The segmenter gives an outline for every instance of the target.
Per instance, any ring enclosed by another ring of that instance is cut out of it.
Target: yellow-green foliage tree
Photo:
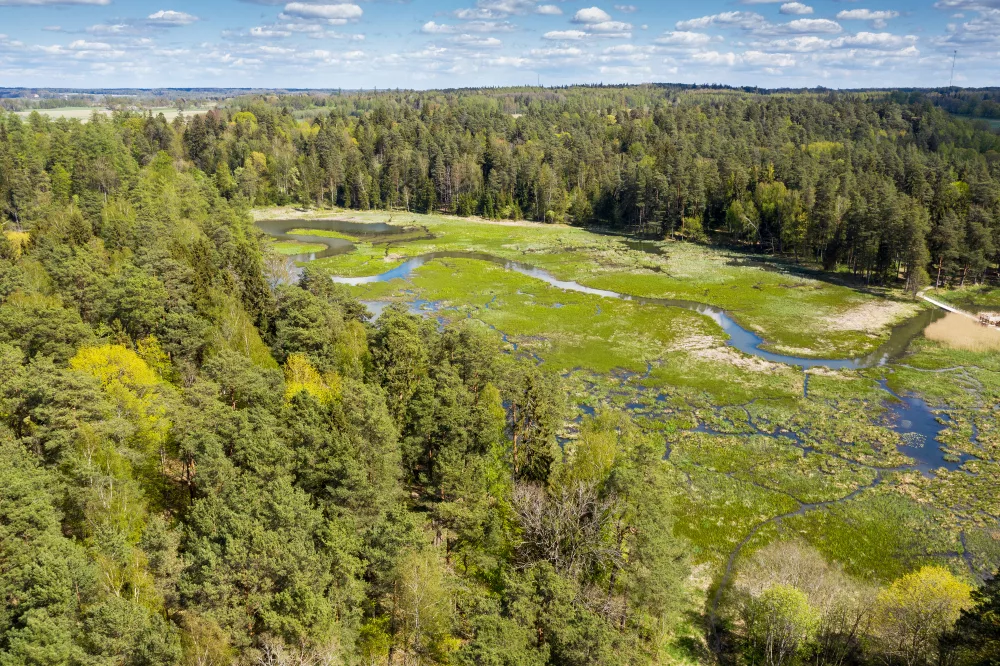
[[[821,618],[820,613],[810,605],[805,593],[790,585],[778,584],[765,590],[758,596],[749,598],[741,610],[741,618],[745,626],[750,652],[753,658],[769,666],[780,666],[793,663],[811,652]]]
[[[98,379],[105,393],[111,398],[117,409],[117,415],[127,427],[116,434],[120,441],[141,454],[148,454],[159,451],[164,444],[170,427],[166,414],[164,386],[159,376],[137,353],[121,345],[105,345],[98,347],[83,347],[70,361],[70,368],[88,374]],[[141,349],[152,358],[160,358],[154,341],[146,340]]]
[[[882,654],[891,662],[912,666],[936,662],[939,638],[952,628],[963,610],[970,607],[972,587],[941,566],[926,566],[917,571],[904,576],[879,593],[875,629],[876,640],[873,644],[875,651]]]
[[[322,375],[311,365],[305,354],[295,353],[287,358],[284,369],[285,379],[285,394],[286,400],[290,400],[301,392],[306,392],[322,403],[328,404],[341,396],[341,378],[332,371]]]
[[[166,414],[164,385],[155,371],[135,352],[119,344],[81,348],[68,364],[72,369],[96,378],[116,412],[105,430],[81,425],[77,439],[78,473],[88,478],[86,500],[90,543],[103,574],[102,581],[108,592],[116,596],[129,593],[134,600],[156,608],[160,603],[146,566],[146,556],[139,547],[148,516],[147,494],[162,485],[162,475],[158,468],[170,427]],[[155,341],[147,341],[143,349],[153,357],[157,357]]]

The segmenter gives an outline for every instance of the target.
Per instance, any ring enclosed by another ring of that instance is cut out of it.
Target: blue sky
[[[427,88],[529,84],[678,82],[768,86],[888,87],[948,85],[954,50],[959,51],[954,83],[969,86],[1000,85],[1000,0],[703,0],[695,2],[652,0],[311,0],[0,0],[0,86],[138,86],[364,87]]]

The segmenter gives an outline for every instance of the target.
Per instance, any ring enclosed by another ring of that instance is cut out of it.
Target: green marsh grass
[[[541,362],[541,369],[558,375],[573,409],[562,435],[575,437],[577,405],[628,412],[644,428],[662,437],[675,487],[676,528],[716,580],[734,549],[749,537],[739,556],[744,557],[776,538],[803,537],[853,573],[887,581],[930,560],[961,566],[959,536],[965,531],[970,557],[981,572],[996,566],[1000,553],[1000,477],[993,466],[1000,460],[1000,427],[995,414],[1000,401],[1000,354],[953,348],[919,337],[904,358],[890,366],[858,371],[809,370],[806,396],[805,375],[799,368],[765,362],[725,347],[725,333],[709,319],[692,312],[563,291],[491,263],[466,259],[439,259],[418,268],[409,278],[348,288],[357,298],[409,302],[419,299],[438,302],[437,316],[448,322],[472,318],[494,327],[512,348]],[[696,300],[727,309],[739,322],[765,338],[767,348],[808,356],[853,356],[873,350],[887,335],[890,325],[921,307],[906,299],[886,300],[801,274],[737,262],[726,252],[687,243],[660,242],[663,255],[635,251],[619,238],[561,226],[497,224],[438,216],[322,211],[314,216],[421,227],[419,237],[358,243],[354,252],[317,261],[313,264],[339,276],[378,275],[408,258],[440,250],[483,252],[544,268],[561,279],[635,295]],[[926,477],[915,471],[890,471],[915,462],[899,451],[900,436],[885,426],[887,394],[877,382],[884,379],[894,392],[920,395],[943,416],[942,442],[949,451],[976,456],[960,471]],[[801,502],[834,504],[796,514]],[[701,424],[716,434],[690,432]]]

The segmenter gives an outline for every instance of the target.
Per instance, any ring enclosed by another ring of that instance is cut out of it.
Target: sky
[[[684,2],[655,0],[297,0],[0,0],[0,86],[55,87],[126,87],[415,88],[663,82],[791,87],[932,87],[949,85],[955,51],[954,85],[1000,86],[1000,0],[699,0]]]

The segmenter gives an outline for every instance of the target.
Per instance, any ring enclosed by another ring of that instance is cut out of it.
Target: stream
[[[932,323],[945,315],[937,310],[926,310],[893,328],[887,341],[869,355],[848,359],[820,359],[780,354],[763,349],[764,340],[739,324],[724,310],[707,304],[694,301],[637,296],[585,286],[575,281],[561,280],[544,269],[485,253],[461,251],[444,251],[429,253],[407,259],[401,264],[378,275],[359,277],[333,277],[334,282],[349,285],[361,285],[409,278],[414,271],[429,262],[438,259],[469,259],[492,263],[566,291],[657,306],[678,308],[696,312],[715,321],[729,337],[726,344],[742,352],[768,361],[802,368],[859,369],[885,365],[903,355],[911,342]],[[278,240],[292,240],[326,245],[327,249],[317,253],[289,256],[289,263],[302,262],[351,252],[355,244],[348,240],[329,237],[287,234],[290,230],[307,228],[344,233],[363,238],[382,238],[407,232],[407,228],[381,223],[375,224],[328,220],[274,220],[257,222],[258,229]]]
[[[484,253],[461,251],[441,251],[405,259],[401,264],[378,275],[359,277],[333,277],[334,282],[349,285],[362,285],[409,278],[417,269],[431,261],[443,259],[468,259],[492,263],[566,291],[650,305],[685,309],[712,319],[728,336],[727,345],[747,354],[773,362],[802,368],[859,369],[886,365],[902,356],[911,342],[931,324],[945,316],[940,310],[926,310],[893,328],[887,341],[869,355],[848,359],[819,359],[779,354],[762,349],[764,341],[756,334],[740,325],[725,310],[703,303],[684,300],[643,297],[590,287],[575,281],[561,280],[546,270],[524,263]],[[940,446],[938,437],[946,426],[926,402],[914,396],[895,394],[884,380],[880,384],[889,397],[884,404],[888,411],[884,424],[902,436],[904,443],[898,450],[915,460],[915,464],[889,469],[871,467],[876,473],[873,480],[838,499],[810,503],[791,497],[799,506],[793,511],[768,518],[753,527],[727,556],[723,576],[710,601],[710,623],[715,630],[720,599],[727,588],[742,550],[765,525],[850,501],[881,484],[885,473],[912,469],[930,478],[937,469],[958,470],[973,456],[950,457]],[[310,228],[344,233],[367,240],[405,233],[408,229],[387,224],[356,223],[331,220],[285,220],[256,223],[261,230],[279,240],[291,240],[325,245],[327,249],[317,253],[294,255],[288,258],[293,277],[302,272],[293,264],[351,252],[356,246],[349,240],[317,236],[287,234],[289,230]],[[750,420],[755,432],[745,435],[787,439],[807,455],[812,451],[795,433],[763,431]],[[411,312],[427,315],[438,313],[440,304],[413,298],[408,305]],[[659,246],[626,240],[631,249],[647,252],[662,252]],[[389,302],[366,302],[377,317]],[[700,423],[693,431],[724,436]],[[809,372],[804,377],[803,393],[809,397]],[[579,405],[582,412],[593,415],[594,407]],[[850,463],[864,467],[855,461],[844,458]],[[642,408],[637,402],[629,408]],[[971,566],[967,549],[964,554]]]

